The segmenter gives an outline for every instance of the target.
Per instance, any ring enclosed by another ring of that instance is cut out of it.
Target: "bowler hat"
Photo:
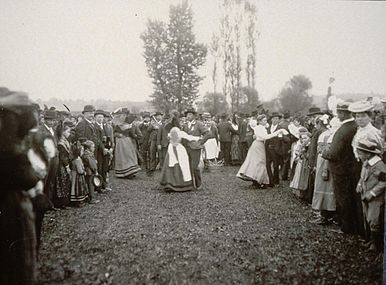
[[[95,112],[95,107],[91,105],[85,105],[84,108],[85,109],[81,112],[84,114],[86,112]]]
[[[281,118],[281,114],[280,114],[277,112],[272,112],[269,117],[271,118],[276,117]]]
[[[376,154],[381,154],[381,150],[380,150],[375,142],[370,141],[366,139],[364,139],[359,141],[356,147],[358,150],[362,150],[362,151],[371,153]]]
[[[106,112],[100,109],[99,109],[94,112],[94,116],[99,115],[101,115],[106,116]]]
[[[320,115],[324,114],[319,107],[311,107],[310,109],[309,107],[309,112],[308,112],[307,116]]]
[[[150,113],[148,112],[144,112],[142,116],[144,118],[148,117],[149,119],[150,117]]]
[[[50,119],[52,120],[57,119],[57,112],[54,110],[46,110],[44,113],[44,119]]]
[[[189,113],[194,114],[192,115],[196,115],[198,113],[194,110],[196,109],[190,108],[185,111],[185,116]]]

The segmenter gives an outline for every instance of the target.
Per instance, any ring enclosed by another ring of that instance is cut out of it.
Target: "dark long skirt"
[[[24,284],[29,285],[36,284],[37,264],[37,250],[35,226],[35,218],[31,201],[25,192],[21,191],[7,191],[7,193],[2,193],[0,199],[0,284]]]
[[[192,180],[188,181],[184,181],[183,178],[182,172],[179,164],[174,165],[174,167],[169,167],[168,162],[169,164],[169,155],[170,154],[166,153],[162,170],[160,183],[163,187],[164,189],[169,190],[181,192],[193,190],[194,189],[193,182]]]
[[[58,169],[56,179],[54,196],[53,197],[53,201],[52,201],[55,207],[60,207],[68,205],[70,201],[71,179],[64,166],[60,165]]]

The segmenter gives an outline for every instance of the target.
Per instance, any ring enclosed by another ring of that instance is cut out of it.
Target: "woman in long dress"
[[[119,124],[115,126],[114,130],[115,142],[115,159],[114,163],[115,169],[115,176],[119,178],[131,178],[141,169],[138,164],[138,160],[136,147],[136,143],[137,135],[135,131],[135,127],[132,124],[135,118],[133,115],[127,115],[124,122]]]
[[[170,139],[169,145],[167,151],[162,169],[160,183],[164,189],[174,191],[180,192],[193,190],[194,186],[192,178],[192,173],[190,168],[189,159],[187,152],[185,148],[181,143],[181,139],[185,139],[191,141],[195,140],[195,141],[199,140],[199,137],[189,135],[177,127],[173,127],[170,131],[169,135]]]
[[[251,146],[248,151],[247,156],[244,162],[237,173],[237,177],[243,180],[249,181],[253,181],[253,186],[258,187],[265,187],[265,185],[269,184],[269,178],[268,173],[266,167],[266,159],[265,146],[264,144],[265,140],[278,136],[280,133],[284,134],[288,133],[282,129],[278,130],[271,134],[268,134],[265,127],[267,123],[267,119],[265,115],[259,115],[257,118],[257,126],[255,121],[251,121],[250,125],[254,132],[255,138]]]
[[[71,133],[71,126],[63,122],[61,126],[60,126],[58,147],[59,159],[59,165],[57,174],[56,179],[55,187],[55,191],[53,199],[53,203],[56,208],[65,208],[70,202],[71,182],[70,173],[71,175],[70,162],[71,164],[70,145],[68,139]]]

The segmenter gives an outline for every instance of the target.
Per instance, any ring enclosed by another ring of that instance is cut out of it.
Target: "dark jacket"
[[[80,139],[81,138],[93,141],[96,147],[98,143],[98,140],[97,135],[95,127],[93,123],[89,123],[86,119],[84,119],[79,122],[75,128],[74,136],[72,140],[72,141],[76,141]]]
[[[239,133],[235,130],[233,128],[230,122],[226,121],[223,121],[218,124],[219,141],[222,142],[232,142],[232,134],[236,134]]]
[[[168,133],[165,127],[165,124],[158,129],[157,138],[157,145],[162,145],[160,146],[166,148],[168,145],[169,144]]]
[[[239,127],[239,141],[242,142],[247,142],[247,137],[246,139],[247,132],[247,128],[248,124],[246,120],[244,119],[240,122]]]
[[[201,145],[201,149],[204,143],[211,137],[211,133],[208,129],[203,123],[204,122],[198,121],[196,120],[190,128],[189,128],[187,123],[183,127],[183,131],[184,131],[188,134],[194,136],[202,137],[198,142],[196,141],[188,141],[184,139],[183,142],[184,145],[192,149],[198,149],[198,146]]]
[[[354,136],[357,130],[357,124],[355,121],[351,121],[345,123],[336,131],[329,149],[323,152],[322,157],[330,161],[329,165],[332,172],[338,175],[350,175],[355,167],[356,162],[351,143]]]

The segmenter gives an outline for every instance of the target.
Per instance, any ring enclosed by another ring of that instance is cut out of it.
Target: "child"
[[[361,194],[362,203],[365,223],[367,233],[370,229],[370,240],[368,244],[369,250],[381,253],[383,249],[383,231],[384,209],[384,199],[386,184],[386,182],[380,181],[375,173],[386,172],[386,164],[381,160],[380,156],[382,152],[378,147],[376,143],[365,139],[359,141],[357,147],[358,155],[363,164],[362,167],[360,180],[359,180],[356,191]]]
[[[87,193],[88,191],[86,182],[85,177],[85,171],[83,163],[81,157],[83,153],[83,148],[79,142],[75,143],[77,144],[72,145],[72,153],[73,159],[71,163],[71,184],[70,201],[73,205],[78,206],[83,205],[87,197]]]
[[[82,156],[82,160],[85,168],[85,176],[86,182],[88,186],[89,192],[89,203],[91,204],[95,204],[101,202],[98,200],[93,200],[94,196],[94,192],[95,188],[92,181],[93,176],[97,174],[97,161],[94,155],[95,149],[95,145],[93,141],[87,140],[87,141],[83,143],[84,148],[84,152]]]
[[[307,155],[310,142],[310,133],[305,131],[300,133],[299,143],[295,150],[295,157],[296,165],[293,177],[290,183],[290,187],[293,191],[299,198],[304,199],[305,197],[306,190],[308,186],[308,182],[310,171],[308,164],[308,159]]]

